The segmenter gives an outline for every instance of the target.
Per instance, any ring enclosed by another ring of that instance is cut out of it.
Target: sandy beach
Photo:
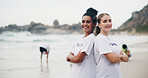
[[[73,43],[79,38],[83,36],[81,35],[41,35],[43,36],[31,34],[27,32],[18,33],[14,33],[10,32],[11,33],[5,33],[0,35],[0,78],[70,78],[71,74],[71,70],[70,63],[66,62],[65,58],[69,53],[73,46]],[[129,60],[129,62],[123,63],[121,63],[122,72],[123,78],[148,78],[148,72],[147,68],[148,62],[148,36],[139,36],[121,35],[113,35],[111,37],[116,39],[123,43],[128,43],[129,46],[132,54],[132,56]],[[45,43],[50,43],[51,45],[51,50],[49,54],[49,56],[48,65],[46,62],[46,55],[43,55],[43,63],[40,63],[40,58],[39,45],[43,44],[47,44]]]
[[[134,52],[132,52],[132,56],[133,57],[129,58],[129,62],[125,63],[121,63],[122,72],[123,78],[148,78],[148,67],[147,69],[148,61],[148,43],[141,43],[137,45],[134,45],[132,49]]]

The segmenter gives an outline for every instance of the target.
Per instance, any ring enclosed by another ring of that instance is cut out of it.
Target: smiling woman
[[[122,78],[121,75],[120,66],[120,62],[128,62],[128,56],[123,53],[116,41],[110,38],[109,35],[109,31],[111,31],[112,25],[112,23],[110,15],[106,13],[103,13],[98,16],[98,30],[100,27],[100,32],[97,36],[95,40],[94,47],[95,56],[97,65],[96,68],[96,78]],[[110,71],[114,71],[115,72],[110,72]]]
[[[112,25],[112,23],[110,15],[106,13],[103,13],[99,15],[98,18],[98,25],[101,30],[100,34],[101,33],[102,33],[106,35],[108,35],[108,32],[111,31]]]
[[[93,30],[92,29],[96,26],[92,24],[94,23],[92,22],[90,17],[88,16],[84,16],[82,20],[82,28],[85,33],[85,37],[89,35],[89,34],[93,32]],[[92,25],[93,25],[93,26],[92,27]]]
[[[96,66],[94,55],[93,47],[94,43],[95,36],[93,32],[94,28],[96,24],[96,22],[97,18],[96,20],[97,11],[95,9],[91,8],[89,8],[86,13],[82,16],[82,25],[81,25],[84,32],[85,33],[83,37],[78,41],[76,45],[75,44],[73,49],[67,57],[66,60],[69,62],[73,63],[72,70],[72,78],[95,78]]]

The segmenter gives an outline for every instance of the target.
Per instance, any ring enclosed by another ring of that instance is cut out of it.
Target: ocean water
[[[38,35],[32,34],[28,32],[22,32],[18,33],[10,32],[7,32],[0,34],[0,78],[70,78],[71,69],[70,67],[70,63],[66,62],[66,57],[69,53],[73,46],[73,44],[83,36],[83,34],[79,35],[73,35],[69,34],[61,35],[52,34],[46,35]],[[148,36],[140,36],[122,35],[111,35],[110,37],[116,40],[119,44],[119,45],[126,44],[130,47],[130,50],[134,52],[135,51],[137,47],[134,47],[134,45],[140,45],[147,44],[148,42]],[[46,55],[43,55],[43,61],[44,62],[40,63],[40,55],[39,46],[42,45],[47,45],[45,44],[50,44],[51,49],[49,54],[48,63],[46,63]],[[148,49],[146,48],[141,48],[140,47],[139,52],[144,51],[148,51]]]

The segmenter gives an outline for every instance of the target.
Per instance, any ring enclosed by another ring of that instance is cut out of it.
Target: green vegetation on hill
[[[131,27],[130,27],[122,29],[113,29],[112,32],[122,31],[126,31],[130,32],[134,31],[132,30],[135,29],[135,32],[138,33],[148,33],[148,25],[139,25],[141,26]]]
[[[148,3],[145,7],[144,5],[144,8],[143,8],[139,11],[132,12],[132,17],[130,18],[125,22],[118,28],[119,31],[123,31],[124,32],[125,31],[129,33],[133,33],[131,34],[136,33],[138,33],[143,34],[141,33],[145,34],[143,33],[147,34],[146,33],[148,34]]]
[[[119,31],[126,31],[131,32],[132,31],[132,27],[127,27],[129,28],[119,29],[117,30]]]
[[[136,28],[136,32],[137,32],[141,33],[148,32],[148,25],[143,25],[145,26],[137,26]]]

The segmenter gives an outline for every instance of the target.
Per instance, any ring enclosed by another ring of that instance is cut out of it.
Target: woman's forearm
[[[86,53],[85,52],[82,52],[78,53],[78,54],[74,56],[73,54],[69,54],[68,56],[69,62],[76,63],[82,62],[84,58],[86,55]]]
[[[115,63],[117,63],[122,62],[122,61],[119,56],[118,54],[117,56],[117,54],[113,52],[111,53],[104,54],[110,62]]]
[[[77,56],[69,55],[69,62],[76,63],[78,63],[82,61],[83,60],[80,60]]]

